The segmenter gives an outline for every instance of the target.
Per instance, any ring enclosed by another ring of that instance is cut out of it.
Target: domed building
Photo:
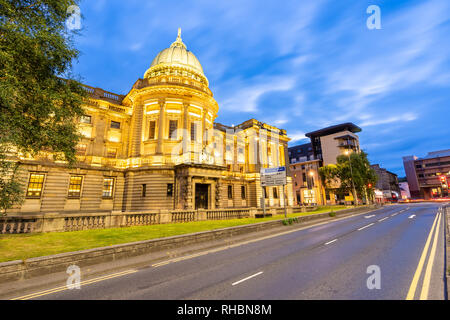
[[[286,166],[288,137],[286,131],[253,119],[236,126],[228,126],[215,122],[219,108],[209,87],[209,82],[198,59],[184,44],[179,30],[175,41],[155,57],[141,79],[137,80],[125,96],[86,86],[90,95],[89,104],[84,107],[86,115],[79,120],[79,129],[83,136],[77,147],[77,156],[79,161],[75,167],[70,168],[63,162],[53,161],[50,155],[34,158],[21,157],[27,189],[25,202],[8,212],[140,212],[160,210],[174,211],[203,209],[212,211],[225,208],[259,208],[263,205],[275,208],[284,206],[283,186],[267,187],[264,194],[260,181],[260,168]],[[288,184],[285,188],[288,206],[293,205],[291,180],[288,176]]]

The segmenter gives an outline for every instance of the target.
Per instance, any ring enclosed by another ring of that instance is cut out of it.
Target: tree
[[[320,168],[319,173],[324,186],[328,189],[333,189],[342,193],[352,193],[356,201],[359,198],[363,199],[367,202],[373,200],[373,188],[369,188],[369,185],[375,185],[377,181],[377,176],[374,170],[370,167],[370,163],[365,152],[363,151],[358,153],[354,152],[349,155],[342,155],[338,156],[336,165],[331,164]],[[356,194],[353,191],[353,184],[355,188]]]
[[[13,146],[18,153],[35,155],[42,150],[52,153],[57,158],[65,160],[71,165],[76,161],[75,147],[80,137],[77,131],[76,119],[83,114],[82,106],[87,95],[79,81],[75,80],[71,72],[72,63],[79,53],[73,46],[73,37],[75,33],[66,29],[67,10],[70,5],[76,4],[79,0],[0,0],[0,146],[0,167],[2,171],[0,179],[0,212],[4,212],[20,199],[21,190],[20,183],[17,179],[17,165],[11,163],[12,156],[6,151]]]

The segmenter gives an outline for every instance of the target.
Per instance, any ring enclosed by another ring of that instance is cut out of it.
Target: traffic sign
[[[269,168],[262,168],[260,172],[261,176],[261,185],[264,186],[269,186],[286,185],[286,167],[282,166],[283,167]]]

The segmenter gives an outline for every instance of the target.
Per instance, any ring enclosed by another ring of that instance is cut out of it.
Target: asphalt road
[[[410,298],[445,299],[444,228],[444,216],[438,213],[439,204],[415,204],[387,206],[374,212],[290,232],[223,250],[203,253],[195,256],[157,264],[143,268],[91,279],[81,283],[81,288],[69,290],[63,288],[50,291],[42,291],[20,298],[33,299],[401,299]]]

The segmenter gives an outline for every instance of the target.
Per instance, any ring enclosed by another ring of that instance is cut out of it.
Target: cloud
[[[241,80],[234,80],[230,82],[235,85],[231,89],[232,95],[222,101],[219,101],[222,109],[228,111],[237,111],[250,113],[254,113],[258,111],[258,107],[257,103],[259,98],[263,95],[271,92],[280,91],[287,91],[293,88],[295,81],[295,77],[285,77],[275,76],[273,77],[266,77],[258,78],[253,84],[245,85],[240,88],[236,88],[236,83],[241,83],[245,82]]]
[[[290,144],[291,143],[298,142],[302,140],[307,139],[308,141],[305,141],[305,143],[309,142],[309,140],[310,139],[305,136],[305,132],[299,131],[294,131],[296,132],[292,132],[288,133],[288,137],[291,138]]]
[[[364,127],[394,123],[409,122],[417,119],[418,115],[411,113],[407,113],[405,114],[404,114],[388,117],[387,118],[378,116],[374,116],[369,120],[363,121],[360,125]]]

